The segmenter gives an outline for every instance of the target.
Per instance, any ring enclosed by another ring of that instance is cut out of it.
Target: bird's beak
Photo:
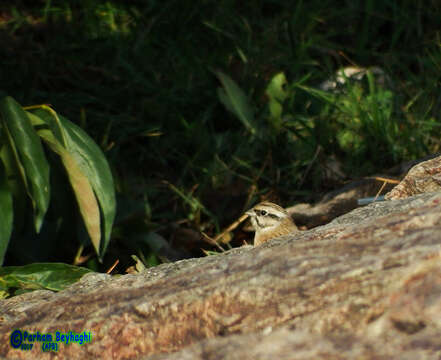
[[[251,217],[255,216],[255,213],[252,209],[247,211],[244,213]]]

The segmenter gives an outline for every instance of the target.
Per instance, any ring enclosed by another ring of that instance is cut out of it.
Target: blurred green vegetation
[[[383,171],[398,163],[439,151],[440,141],[441,3],[436,1],[406,0],[297,1],[253,0],[242,2],[227,0],[189,2],[175,0],[155,1],[23,0],[0,6],[0,97],[10,95],[23,105],[48,103],[82,127],[104,150],[114,173],[118,197],[118,214],[104,268],[118,259],[129,264],[132,253],[150,265],[197,251],[201,245],[194,241],[194,232],[212,237],[260,198],[268,198],[286,205],[301,201],[312,201],[320,194],[348,180]],[[319,85],[333,80],[337,70],[347,66],[372,69],[359,81],[347,81],[334,89],[326,91]],[[333,173],[331,163],[338,164],[339,171]],[[89,267],[96,269],[97,263],[89,263]]]

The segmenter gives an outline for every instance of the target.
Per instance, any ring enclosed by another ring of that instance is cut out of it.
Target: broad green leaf
[[[92,272],[89,269],[61,263],[36,263],[23,266],[13,266],[0,268],[0,290],[7,291],[14,287],[23,290],[29,290],[46,289],[54,291],[59,291],[74,283],[87,273]]]
[[[67,147],[66,135],[61,121],[57,114],[53,109],[46,105],[35,105],[30,107],[26,107],[25,110],[29,108],[36,108],[40,109],[40,117],[36,116],[35,118],[31,119],[33,126],[44,125],[48,126],[56,140],[65,148]],[[28,112],[29,115],[33,113]],[[35,111],[38,112],[39,110]]]
[[[101,258],[109,242],[116,209],[116,205],[113,178],[109,166],[105,157],[101,150],[83,130],[62,116],[58,116],[66,141],[66,148],[73,158],[81,171],[87,178],[90,183],[99,203],[102,215],[101,220],[101,231],[104,235],[100,245],[100,251],[98,254]],[[32,112],[42,119],[46,120],[49,115],[47,111],[41,110],[37,110]]]
[[[228,110],[238,117],[238,118],[251,134],[255,134],[257,131],[255,124],[254,110],[250,103],[248,98],[241,88],[228,76],[220,71],[215,72],[222,84],[224,88],[218,88],[218,95],[220,100]]]
[[[26,195],[23,187],[23,183],[21,179],[21,172],[18,166],[19,165],[16,160],[16,156],[15,146],[8,146],[6,136],[5,136],[3,144],[0,151],[0,158],[3,164],[6,177],[9,183],[10,189],[13,193],[15,198],[22,194]]]
[[[99,256],[101,255],[100,246],[101,238],[100,209],[91,184],[90,180],[81,169],[73,156],[67,152],[63,152],[61,156],[63,164],[68,174],[70,182],[75,194],[83,220],[96,252]]]
[[[22,169],[22,177],[28,193],[31,199],[34,210],[34,220],[36,231],[39,232],[49,204],[50,197],[49,166],[44,154],[43,148],[39,138],[30,121],[26,113],[18,103],[12,97],[5,97],[0,102],[0,113],[2,117],[2,121],[9,140],[10,146],[15,147],[18,166]]]
[[[58,141],[50,130],[42,128],[37,133],[47,144],[53,151],[59,155],[65,168],[75,196],[77,200],[80,212],[93,245],[97,254],[100,254],[101,228],[100,225],[100,209],[91,184],[88,178],[80,168],[78,162],[70,152]],[[45,122],[39,117],[32,113],[28,113],[32,123],[36,125],[40,122]]]
[[[2,162],[0,160],[0,266],[2,265],[12,231],[13,221],[13,209],[12,194],[8,186],[6,172]]]
[[[102,230],[104,234],[99,255],[102,256],[110,240],[111,230],[115,216],[116,208],[115,192],[113,178],[107,161],[103,153],[97,144],[79,127],[68,120],[60,116],[67,136],[68,148],[72,153],[80,168],[87,177],[91,184],[95,194],[98,199],[102,213]]]
[[[16,156],[15,147],[8,145],[6,138],[0,151],[0,160],[4,168],[8,189],[11,194],[13,201],[13,210],[14,214],[13,225],[15,233],[20,233],[25,225],[25,215],[28,199],[26,189],[23,184],[20,167],[21,165],[16,160]]]

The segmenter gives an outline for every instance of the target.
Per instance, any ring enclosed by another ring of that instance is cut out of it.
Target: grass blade
[[[218,95],[220,100],[228,110],[238,117],[238,118],[251,134],[255,134],[257,131],[255,124],[254,110],[250,103],[248,98],[241,88],[227,75],[220,71],[216,71],[215,73],[223,85],[223,88],[218,88]]]

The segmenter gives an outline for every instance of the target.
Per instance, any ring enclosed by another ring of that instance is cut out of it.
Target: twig
[[[233,230],[243,222],[248,216],[247,214],[243,214],[239,219],[235,221],[231,224],[214,238],[213,241],[215,241],[217,243],[219,239],[223,237],[226,233],[231,231]]]
[[[224,251],[225,251],[225,249],[221,247],[217,240],[213,239],[203,232],[200,233],[203,235],[203,239],[207,241],[210,244],[216,246],[219,250]]]
[[[401,183],[400,182],[400,180],[386,178],[374,176],[372,177],[368,177],[368,179],[372,179],[388,183],[397,184]]]
[[[374,198],[373,202],[375,202],[378,198],[380,194],[386,185],[387,183],[385,180],[377,193]]]
[[[110,274],[112,272],[119,262],[119,259],[117,259],[114,263],[106,272],[108,274]]]

